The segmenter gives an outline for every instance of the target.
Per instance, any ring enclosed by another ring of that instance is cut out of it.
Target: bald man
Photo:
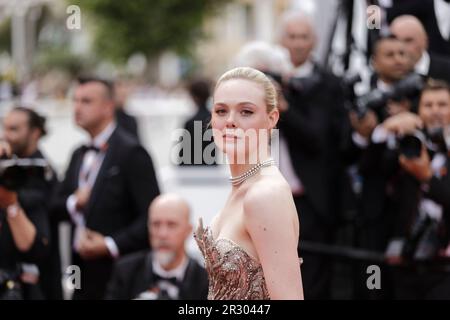
[[[283,14],[279,29],[280,44],[288,50],[292,64],[294,68],[312,68],[311,54],[316,44],[316,34],[310,17],[298,11],[293,11]],[[301,70],[297,70],[298,73]]]
[[[185,242],[191,234],[192,228],[190,221],[190,210],[187,202],[177,195],[173,194],[164,194],[156,198],[150,205],[148,223],[149,237],[152,250],[132,254],[123,258],[116,263],[111,281],[108,288],[106,299],[123,300],[135,299],[150,300],[174,300],[207,299],[208,281],[206,271],[195,260],[188,256],[185,250]]]
[[[416,17],[409,15],[402,15],[393,20],[390,26],[391,31],[397,38],[405,43],[405,47],[411,64],[411,69],[420,74],[427,77],[443,80],[450,83],[450,57],[441,56],[436,54],[432,54],[428,52],[428,36],[422,24]]]

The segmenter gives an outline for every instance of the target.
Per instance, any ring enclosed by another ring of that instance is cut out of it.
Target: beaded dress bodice
[[[209,285],[208,300],[251,300],[270,299],[261,265],[255,258],[251,256],[241,247],[229,239],[224,238],[214,239],[210,228],[204,228],[201,222],[194,236],[196,241],[205,260],[205,265],[209,279]]]

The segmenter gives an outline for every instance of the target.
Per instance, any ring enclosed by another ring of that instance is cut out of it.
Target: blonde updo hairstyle
[[[235,80],[240,79],[249,81],[258,84],[264,91],[264,97],[266,108],[267,113],[269,113],[273,110],[277,109],[277,91],[271,81],[264,73],[253,68],[247,67],[238,67],[228,71],[221,76],[218,80],[215,87],[214,92],[223,83],[230,80]]]

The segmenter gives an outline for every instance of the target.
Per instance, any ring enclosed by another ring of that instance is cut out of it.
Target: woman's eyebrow
[[[214,105],[226,106],[228,105],[224,102],[215,102]]]
[[[245,101],[237,103],[237,106],[249,105],[252,106],[257,107],[255,106],[257,105],[252,102],[248,101]],[[229,106],[225,103],[221,102],[218,102],[214,104],[214,106],[225,107]]]
[[[253,103],[248,101],[248,103],[246,100],[245,102],[241,102],[237,104],[240,106],[242,105],[246,105],[257,106]]]

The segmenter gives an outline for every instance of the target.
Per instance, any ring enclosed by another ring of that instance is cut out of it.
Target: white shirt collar
[[[377,82],[377,88],[383,92],[387,92],[390,91],[392,86],[383,81],[384,80],[378,79]]]
[[[100,148],[106,144],[109,139],[116,128],[117,126],[115,122],[111,122],[106,128],[95,137],[92,140],[92,145]]]
[[[424,51],[419,61],[416,63],[415,68],[415,72],[421,75],[426,76],[427,76],[429,71],[430,65],[430,55],[427,53],[429,52]]]
[[[164,270],[157,260],[152,258],[152,262],[153,272],[154,273],[162,277],[167,278],[176,277],[178,281],[182,281],[184,277],[189,261],[187,257],[185,256],[183,260],[177,267],[173,269],[168,271]]]
[[[445,40],[450,40],[450,18],[449,20],[450,12],[450,4],[446,2],[443,0],[434,0],[434,9],[438,27],[440,32],[442,36]]]
[[[293,75],[296,77],[308,77],[312,75],[314,69],[314,65],[311,60],[307,60],[306,62],[299,66],[293,69]]]

